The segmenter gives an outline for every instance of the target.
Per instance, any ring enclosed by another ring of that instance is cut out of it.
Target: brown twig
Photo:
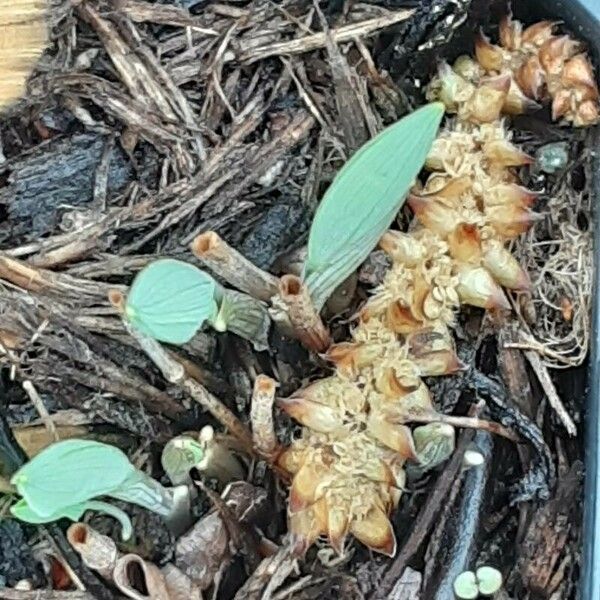
[[[242,63],[252,63],[271,56],[292,55],[304,53],[317,49],[326,47],[327,35],[324,31],[288,41],[267,44],[241,51],[236,57]],[[381,29],[406,20],[413,14],[415,10],[401,10],[385,16],[347,25],[331,30],[330,35],[334,42],[339,43],[350,41],[354,38],[371,34]]]
[[[274,428],[273,417],[273,407],[277,384],[272,378],[264,375],[258,375],[255,381],[254,386],[251,404],[251,416],[252,430],[255,447],[260,454],[269,457],[273,455],[277,448],[278,443]]]
[[[371,600],[385,600],[397,581],[403,573],[409,561],[418,550],[424,541],[448,495],[456,478],[462,469],[464,453],[470,444],[474,435],[472,431],[464,431],[461,435],[456,452],[438,479],[425,504],[418,515],[411,532],[386,574],[377,590],[373,595]]]
[[[330,335],[313,303],[308,290],[299,277],[292,275],[284,275],[280,281],[278,295],[273,298],[273,306],[271,313],[272,317],[282,328],[286,332],[296,338],[308,349],[318,352],[322,352],[328,348],[331,342]]]
[[[230,285],[260,300],[269,301],[278,291],[278,279],[274,276],[259,268],[233,248],[214,231],[208,231],[196,237],[191,244],[192,252],[202,263],[218,276],[222,278]]]
[[[251,433],[232,411],[224,405],[213,395],[195,380],[187,376],[183,365],[171,356],[158,342],[138,331],[125,322],[126,327],[131,336],[135,338],[142,349],[160,370],[167,381],[176,385],[185,391],[206,410],[209,412],[241,442],[246,451],[253,453],[253,443]]]
[[[91,593],[83,591],[62,591],[38,589],[36,590],[18,590],[4,587],[0,589],[0,599],[5,600],[96,600],[96,596]]]

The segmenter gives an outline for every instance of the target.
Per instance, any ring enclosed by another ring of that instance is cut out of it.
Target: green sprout
[[[76,521],[88,510],[98,510],[111,515],[121,523],[123,539],[128,539],[132,532],[131,522],[128,515],[120,509],[96,498],[105,496],[136,504],[165,517],[167,521],[180,518],[180,503],[176,501],[173,491],[166,488],[133,465],[122,451],[113,446],[89,440],[72,439],[55,443],[46,448],[23,466],[12,476],[11,481],[21,498],[11,509],[12,514],[23,521],[31,523],[44,523],[66,518]]]
[[[466,571],[460,574],[455,580],[453,585],[455,596],[461,600],[473,600],[479,598],[480,595],[488,597],[493,596],[502,588],[503,582],[502,574],[495,568],[488,566],[483,566],[478,568],[476,572]]]
[[[474,600],[478,598],[479,592],[476,575],[471,571],[465,571],[456,578],[453,585],[456,597],[462,600]]]
[[[217,332],[230,331],[252,342],[257,350],[265,350],[270,321],[265,304],[245,294],[222,287],[209,275],[193,265],[175,259],[160,259],[151,263],[138,273],[127,295],[122,315],[136,330],[157,340],[174,344],[184,344],[190,341],[204,324],[209,323]]]
[[[364,261],[394,220],[425,162],[435,138],[445,109],[443,103],[435,102],[418,109],[387,128],[357,151],[343,167],[327,190],[317,210],[310,231],[307,260],[304,268],[303,279],[308,288],[315,307],[320,310],[333,291]]]
[[[190,479],[189,474],[190,470],[194,468],[208,476],[216,479],[223,485],[235,480],[243,479],[244,471],[240,463],[225,443],[217,438],[211,426],[204,426],[197,439],[183,435],[172,439],[165,445],[161,457],[161,462],[164,470],[173,484],[178,485],[189,483]]]
[[[476,574],[480,594],[487,596],[492,596],[500,590],[503,584],[502,574],[495,568],[488,566],[483,566],[477,569]]]
[[[413,430],[413,439],[417,461],[414,465],[410,465],[410,472],[411,476],[418,476],[438,466],[450,457],[454,451],[455,447],[455,429],[450,425],[443,423],[430,423],[425,425],[417,427]]]

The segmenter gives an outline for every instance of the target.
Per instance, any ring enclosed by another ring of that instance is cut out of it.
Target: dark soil
[[[11,429],[24,444],[41,421],[20,384],[31,381],[60,428],[77,427],[81,435],[115,444],[142,459],[153,475],[166,483],[158,461],[163,444],[176,434],[216,422],[163,377],[124,330],[107,299],[108,288],[128,285],[137,271],[158,255],[195,261],[187,246],[196,234],[213,229],[260,267],[281,275],[306,241],[310,221],[321,195],[347,157],[376,132],[423,102],[422,88],[435,71],[437,60],[472,51],[473,34],[481,27],[493,34],[507,3],[482,0],[323,0],[317,4],[309,0],[182,0],[178,3],[94,0],[71,5],[54,0],[52,43],[31,83],[29,96],[0,118],[0,340],[7,351],[0,352],[0,459],[6,476],[24,460]],[[518,432],[528,442],[519,445],[479,432],[461,430],[454,457],[434,472],[412,478],[393,519],[399,544],[396,559],[383,558],[355,543],[346,557],[338,560],[323,546],[315,546],[275,594],[261,595],[269,580],[254,576],[246,552],[225,564],[215,597],[227,598],[412,598],[452,600],[452,581],[459,572],[486,564],[499,567],[505,578],[505,599],[575,598],[580,568],[582,436],[570,437],[551,407],[522,350],[504,346],[514,338],[514,324],[494,325],[476,310],[464,311],[457,331],[459,355],[477,374],[428,381],[439,409],[463,415],[484,399],[483,414]],[[327,371],[325,364],[292,341],[272,332],[269,351],[257,354],[247,341],[210,330],[174,352],[196,365],[195,377],[247,423],[254,376],[263,372],[279,380],[282,397]],[[580,209],[579,230],[589,236],[589,133],[551,126],[546,111],[516,120],[516,138],[531,152],[550,142],[566,140],[571,160],[560,173],[527,175],[543,208],[552,189],[554,204],[516,251],[536,269],[528,244],[554,236],[561,211],[576,195]],[[7,517],[0,524],[0,585],[13,586],[21,579],[48,590],[57,580],[51,565],[58,555],[68,561],[91,595],[117,598],[113,589],[83,566],[62,537],[68,522],[48,527],[23,526]],[[159,519],[129,506],[137,530],[133,550],[160,565],[172,560],[175,542]],[[270,517],[260,523],[264,535],[278,545],[285,533],[285,488],[263,463],[250,469],[249,482],[265,490]],[[313,48],[277,45],[323,29],[378,18],[381,25],[360,40]],[[580,431],[586,364],[551,372],[561,398]],[[328,315],[335,339],[344,339],[348,319],[385,268],[375,251],[361,270],[355,300],[341,313]],[[487,468],[476,472],[463,469],[462,453],[475,447],[486,457]],[[282,443],[298,430],[287,418],[275,415]],[[94,516],[91,524],[119,539],[111,520]],[[17,274],[20,264],[34,269],[42,284]],[[406,7],[416,10],[407,21],[393,18]],[[204,515],[211,503],[199,499],[197,512]]]

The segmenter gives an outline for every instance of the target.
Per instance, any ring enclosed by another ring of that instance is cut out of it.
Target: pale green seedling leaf
[[[257,351],[265,351],[268,347],[268,335],[271,324],[271,319],[264,303],[246,294],[234,290],[222,289],[220,295],[217,315],[211,321],[211,325],[218,331],[229,331],[251,342]]]
[[[38,524],[52,522],[63,518],[67,518],[74,522],[78,521],[86,510],[97,510],[103,512],[112,516],[118,520],[122,527],[122,539],[127,540],[131,538],[133,528],[130,520],[127,514],[123,511],[107,503],[98,501],[91,501],[70,506],[65,507],[52,515],[42,516],[31,509],[25,499],[21,499],[10,508],[12,514],[21,521],[33,524]]]
[[[205,452],[203,446],[196,440],[187,436],[179,436],[169,441],[163,449],[161,457],[161,463],[173,485],[179,485],[187,482],[189,475],[189,471],[199,463],[204,457]]]
[[[437,133],[444,111],[444,104],[437,102],[426,105],[387,128],[357,151],[345,165],[329,187],[318,208],[311,227],[308,245],[308,254],[303,276],[315,305],[319,309],[338,285],[342,283],[366,258],[388,228],[399,210],[424,163]]]
[[[454,592],[457,598],[461,600],[474,600],[478,598],[479,594],[479,588],[478,588],[476,575],[471,571],[465,571],[456,577],[453,586]]]
[[[160,341],[175,344],[183,344],[189,341],[201,327],[205,320],[213,316],[217,309],[214,297],[216,284],[213,278],[193,265],[173,259],[160,259],[145,267],[136,277],[127,296],[125,311],[125,316],[136,329]]]
[[[122,451],[113,446],[89,440],[74,439],[58,442],[47,447],[17,471],[11,478],[11,482],[33,511],[44,518],[68,507],[79,504],[95,497],[105,495],[117,488],[136,470]]]
[[[35,524],[47,523],[58,520],[62,518],[67,518],[73,521],[77,521],[87,509],[86,504],[82,503],[64,507],[58,511],[52,514],[43,516],[34,511],[27,503],[26,499],[22,499],[10,507],[10,511],[15,517],[24,522]]]
[[[478,582],[479,592],[486,596],[492,596],[500,590],[503,584],[503,580],[501,572],[495,568],[488,566],[482,566],[476,570],[476,575]]]

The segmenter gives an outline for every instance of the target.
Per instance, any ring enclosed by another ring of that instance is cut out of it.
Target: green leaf
[[[476,576],[472,571],[465,571],[457,576],[453,584],[453,587],[456,597],[462,600],[474,600],[478,598],[479,592]]]
[[[160,341],[175,344],[187,343],[197,332],[205,320],[215,315],[216,305],[214,298],[215,284],[214,279],[193,265],[173,259],[160,259],[150,264],[137,275],[127,297],[125,312],[127,318],[136,329]]]
[[[105,495],[117,488],[129,477],[137,471],[123,452],[116,447],[94,441],[73,439],[55,443],[43,450],[14,474],[11,482],[33,511],[42,517],[48,517],[70,506],[79,504],[98,496]]]
[[[50,522],[58,520],[62,518],[68,518],[73,521],[77,521],[87,509],[86,503],[82,503],[64,507],[52,514],[43,516],[34,511],[27,503],[26,499],[21,499],[9,508],[12,514],[21,521],[34,524],[38,524]]]
[[[503,578],[501,572],[494,568],[489,566],[482,566],[476,570],[476,575],[478,582],[479,592],[486,596],[492,596],[500,590],[503,584]]]
[[[187,482],[191,468],[197,465],[203,458],[205,453],[203,447],[199,442],[188,436],[179,436],[169,441],[163,449],[161,457],[161,463],[165,471],[173,485],[179,485]]]
[[[326,192],[313,220],[308,243],[308,255],[304,270],[304,279],[309,289],[315,306],[320,309],[336,287],[344,281],[366,258],[390,225],[424,164],[435,137],[444,112],[444,104],[437,102],[426,105],[386,129],[358,150],[344,166]]]
[[[211,321],[212,327],[218,331],[229,331],[251,342],[255,350],[264,352],[268,347],[268,335],[271,324],[271,319],[264,303],[244,293],[233,290],[222,288],[219,295],[218,312]]]
[[[101,511],[112,516],[118,520],[122,527],[122,539],[127,541],[131,537],[133,530],[131,522],[127,514],[118,508],[104,502],[94,501],[87,502],[65,507],[51,515],[43,516],[35,512],[27,503],[25,499],[21,499],[10,508],[11,513],[21,521],[34,524],[38,524],[52,522],[63,518],[67,518],[74,522],[79,520],[86,510],[94,510]]]

